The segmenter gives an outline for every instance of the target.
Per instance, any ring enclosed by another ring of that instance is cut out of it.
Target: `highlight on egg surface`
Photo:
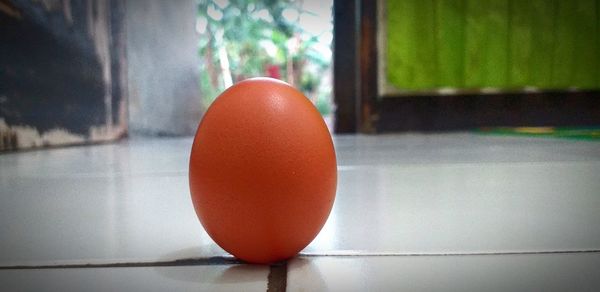
[[[190,158],[189,173],[190,192],[195,210],[202,225],[214,241],[226,251],[245,261],[255,263],[270,263],[293,257],[314,239],[325,223],[334,203],[337,181],[337,170],[334,146],[329,132],[321,116],[314,106],[301,92],[284,82],[268,78],[253,78],[238,83],[225,90],[211,105],[202,120],[195,136]]]

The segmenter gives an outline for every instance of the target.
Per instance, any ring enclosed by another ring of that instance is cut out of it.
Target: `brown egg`
[[[284,82],[268,78],[254,78],[237,83],[222,93],[209,108],[202,120],[194,140],[190,160],[189,178],[192,200],[197,214],[204,228],[214,241],[225,250],[242,260],[254,263],[269,263],[286,259],[295,255],[310,243],[322,228],[331,210],[334,201],[337,181],[336,157],[331,136],[321,116],[311,102],[300,92]]]

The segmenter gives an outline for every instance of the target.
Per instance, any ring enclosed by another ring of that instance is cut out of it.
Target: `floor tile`
[[[162,177],[70,178],[25,178],[11,179],[7,184],[3,184],[3,193],[0,197],[0,266],[88,263],[164,261],[192,257],[206,257],[226,255],[207,235],[198,221],[191,203],[186,176]]]
[[[58,148],[0,154],[0,182],[17,177],[45,178],[82,177],[109,177],[134,176],[187,175],[187,169],[192,142],[191,138],[160,138],[158,139],[139,139],[125,140],[112,144],[106,144]]]
[[[445,256],[384,256],[366,257],[362,256],[336,257],[303,257],[292,260],[288,265],[287,291],[597,291],[600,287],[600,254],[596,253],[572,254],[497,255]]]
[[[339,165],[381,165],[441,163],[456,163],[523,162],[566,161],[600,161],[600,142],[562,139],[495,136],[467,133],[440,133],[438,134],[399,134],[377,135],[343,135],[335,137],[336,150]]]
[[[437,163],[358,166],[340,170],[337,195],[333,210],[326,225],[315,240],[304,252],[316,254],[333,254],[341,252],[386,253],[452,253],[574,250],[600,249],[600,229],[596,227],[600,219],[600,165],[597,161],[579,162],[550,162]]]
[[[78,268],[56,269],[20,270],[0,270],[0,281],[3,291],[156,291],[267,291],[267,277],[269,270],[267,266],[233,265],[209,265],[207,266],[153,267],[119,268]]]
[[[459,133],[426,135],[416,134],[370,136],[353,135],[335,137],[339,169],[338,192],[333,212],[322,232],[304,252],[310,254],[333,254],[348,253],[381,254],[437,253],[600,249],[600,230],[596,226],[600,219],[600,148],[600,143],[567,140],[496,137]],[[0,155],[0,260],[0,266],[15,265],[149,261],[226,255],[204,232],[194,213],[189,195],[186,169],[192,138],[179,139],[134,139],[114,144],[10,153]]]

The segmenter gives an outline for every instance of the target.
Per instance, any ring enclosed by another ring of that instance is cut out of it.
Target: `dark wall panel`
[[[60,1],[0,0],[0,150],[20,149],[34,147],[113,140],[126,134],[126,99],[123,93],[124,76],[124,25],[120,17],[124,8],[120,1],[97,0],[91,1]]]

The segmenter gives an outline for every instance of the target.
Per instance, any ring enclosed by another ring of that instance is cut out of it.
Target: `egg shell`
[[[329,132],[320,114],[309,100],[300,92],[284,82],[268,78],[254,78],[237,83],[222,93],[208,109],[199,126],[192,147],[189,170],[190,190],[194,207],[202,225],[214,241],[225,250],[238,258],[251,263],[270,263],[293,257],[314,239],[325,223],[334,203],[337,181],[337,170],[334,146]]]

